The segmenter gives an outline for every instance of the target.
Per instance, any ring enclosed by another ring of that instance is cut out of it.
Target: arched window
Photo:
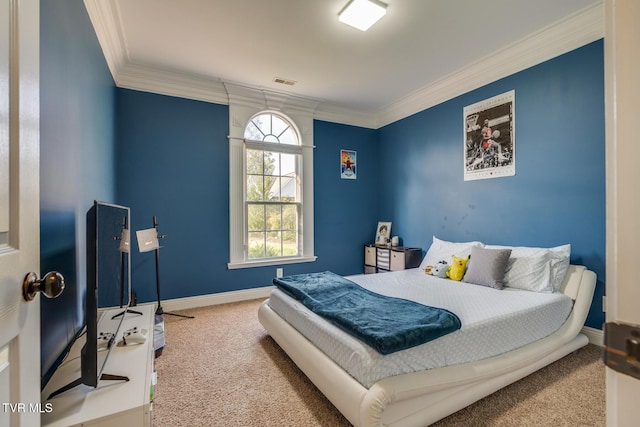
[[[314,254],[314,152],[313,113],[317,104],[296,98],[289,99],[269,93],[231,84],[225,84],[229,97],[229,260],[227,267],[231,269],[271,266],[279,266],[295,263],[314,262],[317,258]]]
[[[280,114],[273,112],[261,112],[250,119],[244,130],[245,156],[244,167],[245,249],[245,261],[278,258],[300,257],[303,253],[302,234],[303,213],[301,175],[303,151],[298,131],[291,121]]]

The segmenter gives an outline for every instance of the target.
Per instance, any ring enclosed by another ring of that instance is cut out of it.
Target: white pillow
[[[438,239],[437,237],[433,236],[433,241],[424,258],[420,266],[421,270],[428,266],[434,266],[437,262],[442,260],[451,266],[453,254],[454,255],[461,258],[464,258],[470,255],[472,247],[484,247],[483,243],[478,241],[454,243]]]
[[[508,266],[504,278],[504,286],[538,292],[552,293],[558,291],[566,274],[570,260],[570,244],[549,248],[527,247],[518,247],[487,245],[486,248],[501,249],[512,249]]]

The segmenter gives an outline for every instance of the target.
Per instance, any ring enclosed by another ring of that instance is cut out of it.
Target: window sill
[[[279,265],[300,263],[315,262],[318,258],[315,256],[310,256],[306,257],[284,258],[276,259],[262,260],[254,261],[234,262],[230,262],[226,265],[228,269],[238,269],[258,267]]]

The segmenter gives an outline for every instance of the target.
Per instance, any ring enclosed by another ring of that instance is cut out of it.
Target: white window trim
[[[244,91],[240,103],[236,101],[230,92],[229,111],[229,203],[230,225],[230,254],[227,269],[235,269],[309,262],[314,262],[318,258],[314,255],[313,180],[313,153],[304,153],[302,170],[303,242],[302,255],[295,257],[287,257],[268,259],[251,260],[245,259],[245,243],[244,174],[245,161],[244,148],[244,130],[250,119],[260,112],[271,112],[282,115],[290,120],[297,127],[301,146],[312,152],[314,146],[313,135],[313,112],[298,108],[293,111],[288,111],[270,108],[263,102],[256,100],[248,100]]]

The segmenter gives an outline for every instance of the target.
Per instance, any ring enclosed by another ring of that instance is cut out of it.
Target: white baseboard
[[[213,294],[191,297],[181,298],[162,301],[163,311],[176,311],[194,308],[235,302],[263,298],[267,298],[274,286],[263,287],[237,291],[233,291]],[[601,330],[585,326],[581,332],[588,337],[590,343],[602,347],[604,344],[603,331]]]
[[[274,286],[265,287],[236,291],[225,292],[200,296],[163,300],[162,305],[164,311],[167,312],[182,310],[206,306],[222,304],[262,298],[267,298]]]
[[[602,330],[597,329],[585,326],[584,325],[581,332],[588,337],[590,343],[603,347],[604,345],[604,334]]]

